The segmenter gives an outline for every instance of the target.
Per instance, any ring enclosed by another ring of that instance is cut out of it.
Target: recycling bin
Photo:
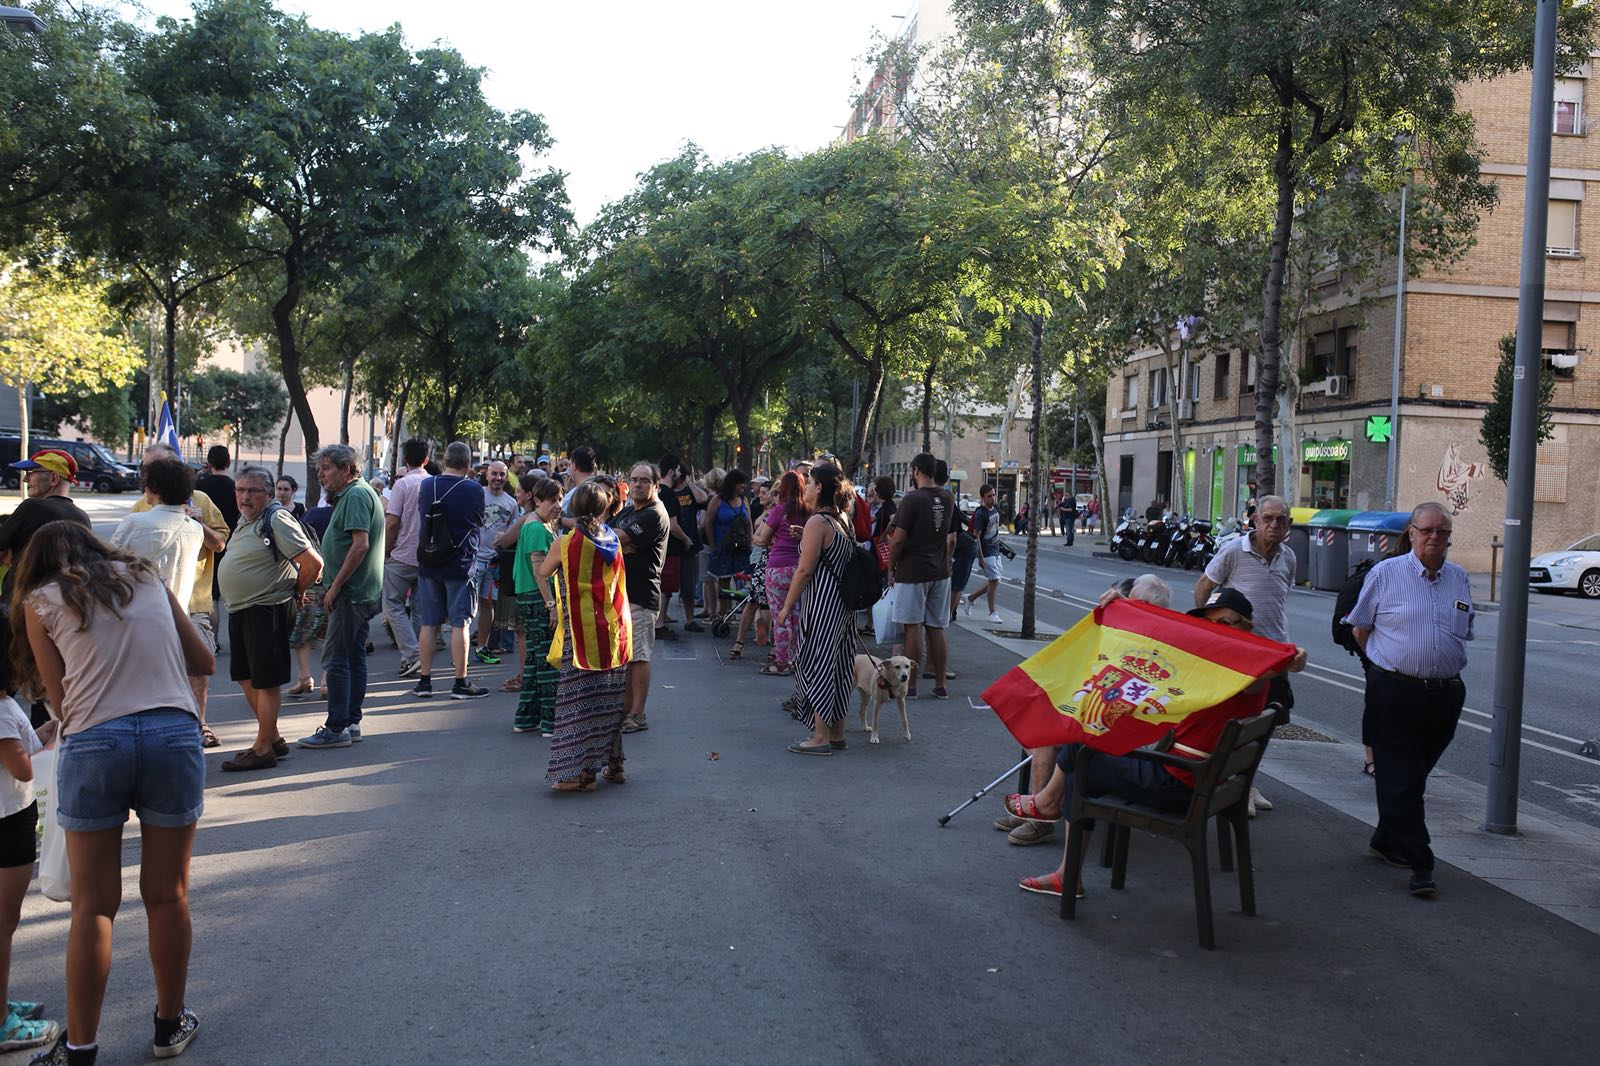
[[[1286,543],[1294,553],[1296,558],[1296,569],[1293,582],[1298,586],[1307,584],[1310,579],[1310,532],[1308,526],[1311,518],[1319,513],[1319,509],[1307,507],[1290,508],[1291,528]]]
[[[1349,565],[1349,539],[1347,533],[1348,521],[1361,512],[1350,509],[1329,509],[1318,512],[1308,522],[1310,545],[1310,583],[1312,588],[1327,591],[1336,591],[1342,587],[1348,575]]]
[[[1358,513],[1347,522],[1349,544],[1347,565],[1352,569],[1366,559],[1378,560],[1388,557],[1397,546],[1410,518],[1408,512],[1392,512],[1371,511]]]

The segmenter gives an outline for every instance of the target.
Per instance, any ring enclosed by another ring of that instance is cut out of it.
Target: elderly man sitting
[[[1167,767],[1133,755],[1116,756],[1095,752],[1090,759],[1086,795],[1093,796],[1113,795],[1164,811],[1184,811],[1193,796],[1194,779],[1191,772]],[[1262,678],[1226,705],[1228,714],[1195,714],[1174,727],[1174,754],[1209,753],[1215,746],[1228,721],[1257,713],[1260,709],[1259,697],[1269,678]],[[1057,756],[1057,767],[1044,789],[1034,795],[1011,795],[1005,800],[1008,811],[1016,817],[1053,820],[1062,817],[1080,744],[1064,745]],[[1215,591],[1206,604],[1187,613],[1215,623],[1249,632],[1253,627],[1251,602],[1235,589],[1225,588]],[[1063,890],[1065,853],[1060,865],[1048,874],[1020,879],[1022,890],[1059,897]],[[1288,669],[1295,672],[1304,669],[1307,652],[1299,647]],[[1077,888],[1078,897],[1084,895],[1081,884]]]

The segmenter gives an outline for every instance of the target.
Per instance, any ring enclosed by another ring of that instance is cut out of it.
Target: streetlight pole
[[[1390,428],[1387,456],[1385,506],[1392,511],[1396,506],[1399,417],[1399,399],[1401,384],[1401,364],[1403,345],[1407,234],[1407,184],[1401,185],[1394,316],[1394,327],[1390,398]]]
[[[1508,835],[1516,833],[1523,696],[1525,679],[1528,589],[1526,578],[1531,552],[1531,520],[1541,372],[1540,353],[1545,291],[1545,258],[1553,117],[1554,66],[1556,51],[1557,0],[1537,0],[1525,190],[1524,218],[1504,533],[1505,540],[1504,571],[1509,576],[1502,597],[1496,654],[1486,831]]]

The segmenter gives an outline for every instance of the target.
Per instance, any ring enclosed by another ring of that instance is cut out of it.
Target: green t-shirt
[[[535,577],[529,557],[531,553],[539,552],[548,553],[555,539],[550,529],[539,519],[535,518],[524,523],[519,530],[514,565],[514,590],[517,595],[536,592]]]
[[[291,560],[310,549],[312,544],[300,524],[286,508],[273,511],[274,542],[280,555],[276,559],[263,538],[264,513],[253,521],[240,520],[227,543],[227,550],[218,565],[217,581],[230,610],[239,610],[253,606],[278,604],[292,598],[297,581],[297,568]]]
[[[385,523],[383,502],[364,481],[356,480],[348,484],[335,502],[327,533],[322,542],[322,552],[325,562],[321,583],[328,587],[342,568],[351,545],[353,531],[365,530],[369,537],[369,550],[361,563],[348,579],[340,595],[358,603],[377,603],[381,598],[382,568],[385,546]]]

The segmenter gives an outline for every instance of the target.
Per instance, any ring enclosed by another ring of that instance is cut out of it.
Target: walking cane
[[[979,800],[986,794],[1022,768],[1031,761],[1033,755],[1029,754],[1011,768],[984,787],[975,792],[971,797],[949,813],[940,817],[937,823],[942,827],[948,823],[952,817]]]

